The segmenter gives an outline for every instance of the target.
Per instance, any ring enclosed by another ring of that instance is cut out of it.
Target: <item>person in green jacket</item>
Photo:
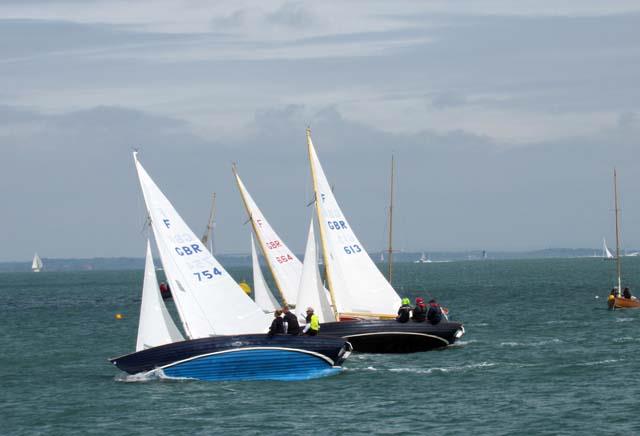
[[[312,307],[308,307],[306,313],[307,313],[306,320],[306,325],[303,331],[303,335],[304,334],[312,336],[316,336],[320,329],[320,324],[318,316],[314,313],[314,309]]]

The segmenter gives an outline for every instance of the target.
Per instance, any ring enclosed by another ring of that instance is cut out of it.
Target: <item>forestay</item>
[[[373,262],[363,246],[355,235],[349,223],[337,203],[318,158],[311,139],[310,132],[307,132],[308,149],[316,199],[316,207],[329,285],[339,313],[365,313],[393,315],[400,305],[400,298]]]
[[[150,241],[147,241],[146,259],[143,286],[141,307],[136,347],[136,351],[184,340],[182,335],[177,328],[170,315],[164,303],[160,293],[151,251]]]
[[[252,267],[253,271],[253,280],[254,296],[256,304],[266,313],[273,313],[279,306],[277,301],[271,292],[265,280],[260,267],[253,237],[251,234]]]
[[[303,268],[299,286],[297,300],[298,304],[295,310],[296,314],[300,320],[306,321],[306,310],[309,306],[313,308],[321,323],[335,321],[335,317],[330,305],[328,293],[322,284],[318,264],[314,231],[313,218],[310,225],[304,259]]]
[[[296,305],[297,291],[302,270],[302,263],[284,243],[268,222],[247,190],[234,167],[234,172],[242,199],[252,224],[259,245],[267,263],[271,271],[284,303],[291,305]]]
[[[134,159],[159,253],[186,335],[192,339],[216,335],[224,335],[265,332],[268,328],[270,321],[268,317],[239,286],[227,272],[209,252],[186,224],[168,200],[153,181],[137,159],[137,153],[134,153]]]

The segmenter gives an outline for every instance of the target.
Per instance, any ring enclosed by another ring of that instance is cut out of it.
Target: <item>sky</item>
[[[304,250],[312,199],[304,129],[310,125],[318,153],[341,207],[366,249],[376,252],[385,246],[391,153],[397,160],[395,248],[406,251],[529,250],[556,247],[600,247],[603,236],[614,242],[612,172],[617,167],[622,214],[622,245],[640,248],[640,154],[640,1],[386,1],[348,2],[157,0],[134,2],[114,0],[2,0],[0,10],[0,261],[29,260],[36,251],[44,258],[143,256],[146,235],[144,206],[131,155],[136,147],[143,165],[197,235],[205,229],[212,191],[217,193],[215,250],[222,253],[249,252],[249,227],[230,167],[234,161],[247,188],[281,237],[296,253]]]

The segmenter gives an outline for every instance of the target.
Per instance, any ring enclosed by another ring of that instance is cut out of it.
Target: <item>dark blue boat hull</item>
[[[427,351],[444,347],[452,344],[465,333],[461,323],[453,322],[441,322],[435,325],[425,322],[414,322],[400,323],[394,320],[356,320],[354,321],[328,322],[321,325],[320,336],[329,336],[340,337],[347,340],[352,344],[354,351],[369,353],[407,353]]]
[[[305,337],[278,335],[272,337],[262,334],[252,335],[220,336],[183,341],[152,348],[109,360],[118,368],[130,374],[144,373],[161,369],[165,376],[172,377],[215,381],[230,380],[303,380],[338,373],[343,362],[348,356],[351,350],[350,344],[343,339],[331,337]]]

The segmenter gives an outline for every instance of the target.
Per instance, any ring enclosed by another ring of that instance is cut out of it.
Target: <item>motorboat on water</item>
[[[134,158],[153,234],[184,332],[184,336],[174,324],[160,295],[149,243],[147,247],[147,257],[136,352],[109,359],[118,368],[130,374],[160,373],[165,376],[213,381],[232,380],[303,380],[337,373],[352,350],[351,345],[340,337],[303,337],[266,334],[272,319],[246,294],[189,228],[142,166],[134,152]]]

